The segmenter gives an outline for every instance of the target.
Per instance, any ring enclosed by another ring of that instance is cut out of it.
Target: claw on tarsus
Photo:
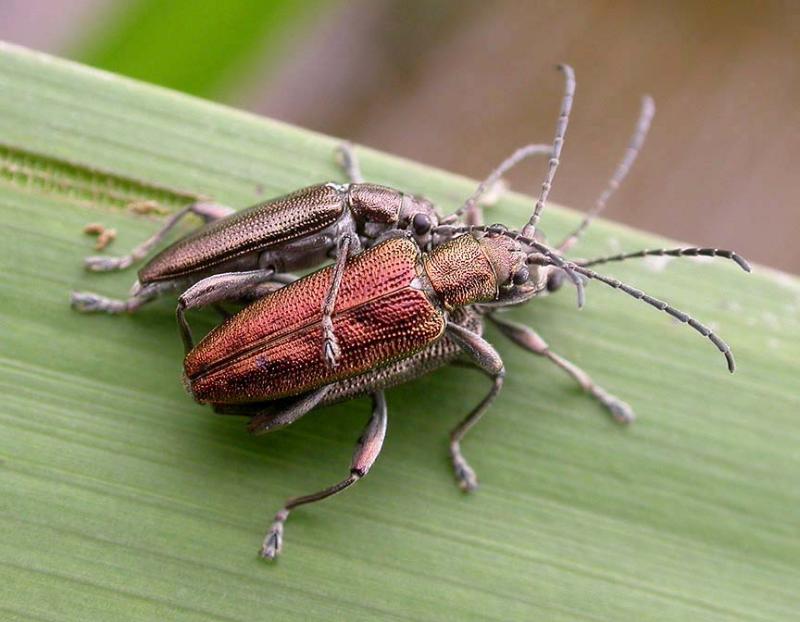
[[[128,306],[126,302],[108,298],[89,292],[72,292],[70,296],[70,303],[72,308],[78,311],[86,313],[103,312],[114,314],[122,313],[128,310]]]
[[[478,487],[478,480],[475,472],[466,461],[461,454],[458,448],[452,449],[452,457],[454,472],[460,489],[465,492],[474,492]]]
[[[124,257],[94,256],[84,258],[84,266],[86,270],[94,272],[103,272],[120,270],[129,267],[133,261],[128,258]]]
[[[276,560],[282,549],[284,523],[288,517],[289,512],[284,509],[276,514],[274,522],[265,537],[258,555],[263,559],[272,560]]]
[[[335,337],[332,334],[325,337],[324,346],[324,354],[327,365],[331,368],[335,368],[338,364],[338,360],[340,356],[341,352]]]

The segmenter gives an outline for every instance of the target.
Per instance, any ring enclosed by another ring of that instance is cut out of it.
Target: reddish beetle
[[[328,367],[318,353],[325,329],[320,309],[336,267],[325,268],[263,297],[210,332],[184,359],[186,386],[200,403],[210,403],[217,412],[251,416],[250,432],[263,433],[289,425],[314,408],[364,394],[373,396],[373,414],[356,446],[349,476],[331,487],[309,495],[289,499],[276,516],[261,548],[261,555],[271,559],[280,553],[285,520],[293,508],[329,497],[352,485],[367,473],[379,453],[386,432],[387,410],[382,390],[454,361],[461,353],[493,380],[487,396],[469,413],[451,434],[450,451],[457,479],[465,491],[475,490],[478,480],[461,453],[460,442],[500,391],[505,373],[501,357],[482,336],[482,317],[488,318],[518,345],[550,359],[570,374],[620,422],[627,423],[634,417],[629,406],[592,382],[586,373],[550,351],[546,343],[533,330],[494,317],[497,308],[520,304],[559,284],[557,276],[566,272],[606,283],[683,321],[715,343],[734,369],[729,347],[709,329],[678,310],[638,290],[590,270],[587,265],[652,254],[724,256],[750,269],[735,253],[713,249],[683,249],[647,251],[581,262],[566,261],[532,235],[553,179],[566,126],[574,85],[571,69],[565,68],[568,84],[547,175],[531,218],[519,234],[498,226],[442,225],[432,230],[444,239],[425,254],[410,236],[388,240],[347,261],[339,285],[339,295],[330,320],[340,340],[341,356],[337,369]],[[653,112],[651,100],[645,99],[643,112],[627,153],[597,205],[584,222],[560,247],[565,249],[574,243],[624,177],[640,147]]]
[[[493,378],[499,389],[504,372],[500,356],[481,336],[448,319],[448,314],[458,308],[478,303],[513,304],[524,301],[543,287],[541,279],[535,279],[536,285],[530,285],[525,248],[505,235],[488,235],[479,239],[465,234],[422,255],[412,239],[391,239],[347,261],[332,322],[339,338],[342,353],[335,371],[320,358],[318,345],[324,334],[319,310],[333,267],[326,268],[276,291],[250,305],[207,335],[184,359],[187,384],[197,401],[223,406],[254,403],[250,431],[263,432],[292,423],[322,401],[334,383],[412,356],[447,335],[471,357],[472,361]],[[263,549],[264,556],[273,557],[279,552],[282,526],[291,507],[337,493],[365,475],[379,453],[386,427],[386,409],[382,390],[373,390],[374,413],[355,454],[348,479],[327,490],[287,505],[278,516]],[[475,475],[457,450],[456,470],[464,488],[475,488]],[[258,403],[302,395],[277,412]]]
[[[87,257],[84,264],[91,271],[108,271],[125,269],[146,256],[181,219],[190,214],[201,216],[208,224],[161,251],[140,269],[130,297],[126,300],[116,300],[88,292],[72,292],[71,301],[73,308],[83,312],[130,313],[166,292],[181,291],[177,316],[186,351],[192,348],[191,330],[184,317],[187,310],[230,300],[255,299],[278,283],[287,283],[294,279],[288,272],[316,267],[335,256],[336,262],[322,310],[325,334],[322,347],[329,365],[334,366],[339,350],[330,319],[336,300],[338,285],[346,259],[361,250],[399,233],[410,232],[421,249],[430,248],[432,241],[431,231],[441,223],[455,223],[462,213],[473,214],[481,197],[504,173],[527,157],[551,153],[550,145],[528,145],[516,151],[493,171],[460,210],[445,219],[441,218],[429,200],[383,186],[364,182],[357,159],[350,145],[345,143],[339,147],[342,165],[351,183],[321,183],[237,212],[216,203],[200,202],[188,206],[171,217],[156,234],[124,257]]]
[[[318,265],[333,256],[337,257],[325,304],[326,334],[323,347],[328,364],[333,365],[338,354],[337,342],[329,324],[330,311],[335,303],[338,281],[346,259],[360,251],[363,240],[373,243],[389,230],[412,231],[420,245],[427,246],[430,240],[430,229],[440,221],[430,201],[374,184],[358,183],[343,184],[325,183],[312,186],[239,212],[213,203],[195,203],[178,212],[151,238],[125,257],[88,257],[85,263],[89,270],[100,271],[124,269],[143,257],[186,215],[194,213],[209,223],[160,252],[140,270],[131,297],[125,301],[109,299],[87,292],[72,293],[72,306],[80,311],[118,313],[131,312],[165,292],[185,289],[179,301],[178,319],[187,349],[191,348],[191,334],[184,318],[186,310],[227,300],[244,298],[263,284],[282,280],[285,273]]]

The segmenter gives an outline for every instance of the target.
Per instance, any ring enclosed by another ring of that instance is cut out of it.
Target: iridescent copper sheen
[[[350,207],[357,221],[392,225],[397,223],[404,195],[396,190],[376,184],[362,183],[351,185],[349,191]]]
[[[498,282],[493,265],[484,251],[480,242],[471,235],[463,235],[434,249],[422,259],[425,272],[442,303],[447,310],[478,302],[494,300],[498,293]]]
[[[506,236],[496,235],[488,235],[480,238],[480,244],[492,266],[495,277],[498,283],[505,283],[521,268],[526,266],[527,256],[519,247],[516,241]]]
[[[208,225],[168,247],[149,262],[139,273],[139,281],[143,283],[172,279],[201,270],[207,271],[219,264],[260,249],[273,246],[308,235],[328,227],[343,215],[346,208],[346,196],[333,184],[320,184],[276,199],[270,200],[237,213],[233,216]]]
[[[322,354],[321,308],[331,280],[332,268],[326,268],[281,289],[252,304],[207,335],[185,359],[185,369],[192,393],[201,402],[238,403],[265,401],[304,393],[320,386],[358,375],[414,354],[442,336],[446,323],[445,314],[414,284],[421,253],[413,241],[403,238],[388,241],[362,253],[349,262],[340,288],[333,319],[341,355],[334,370],[327,366]]]
[[[371,370],[363,374],[340,381],[333,385],[321,404],[326,405],[351,399],[378,390],[390,388],[417,378],[439,368],[463,355],[463,350],[445,333],[444,337],[435,341],[419,352],[409,357],[392,362],[388,365]],[[464,307],[455,310],[447,319],[479,335],[483,335],[483,324],[481,316],[470,307]]]

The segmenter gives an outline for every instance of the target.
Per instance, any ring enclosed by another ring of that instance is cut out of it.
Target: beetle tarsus
[[[634,411],[630,405],[596,385],[590,392],[610,413],[614,421],[622,425],[628,425],[634,422],[636,417]]]
[[[476,473],[467,462],[461,453],[460,446],[458,442],[451,443],[451,453],[454,471],[458,484],[459,488],[466,493],[473,492],[478,488],[478,481]]]
[[[616,423],[623,425],[628,425],[634,422],[636,418],[633,408],[624,401],[607,391],[602,387],[596,384],[586,372],[569,361],[556,354],[546,347],[543,352],[534,352],[544,356],[574,378],[585,392],[597,400],[608,412]]]
[[[327,365],[331,368],[335,368],[341,352],[340,348],[333,332],[328,332],[327,329],[324,341],[324,353]]]
[[[135,259],[130,255],[121,257],[91,256],[84,258],[84,266],[86,270],[94,272],[104,272],[122,270],[127,268],[134,263]]]
[[[337,258],[333,270],[331,284],[322,306],[322,324],[324,337],[323,352],[327,365],[331,368],[335,368],[340,351],[334,333],[332,316],[335,310],[335,306],[348,258],[351,254],[355,254],[359,249],[358,237],[346,235],[339,241]]]
[[[70,303],[73,309],[86,313],[92,313],[103,312],[111,314],[119,314],[127,312],[129,308],[127,301],[120,300],[109,298],[90,292],[72,292],[70,298]]]
[[[259,556],[268,560],[275,560],[282,550],[284,524],[289,514],[289,510],[284,508],[277,513],[274,521],[263,541],[261,548],[259,552]]]

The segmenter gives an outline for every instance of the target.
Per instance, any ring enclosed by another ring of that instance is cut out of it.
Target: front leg
[[[466,434],[479,420],[499,393],[503,385],[505,372],[502,360],[494,348],[480,336],[452,322],[448,322],[446,330],[448,336],[453,339],[479,368],[491,378],[493,383],[488,393],[484,398],[459,424],[451,433],[450,442],[450,452],[455,474],[461,489],[466,492],[474,491],[478,486],[477,476],[462,454],[460,444]]]

